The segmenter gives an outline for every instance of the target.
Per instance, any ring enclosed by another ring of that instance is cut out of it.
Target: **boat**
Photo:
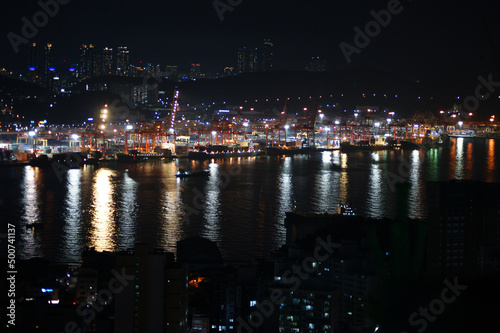
[[[52,161],[53,160],[49,159],[48,155],[39,155],[29,160],[28,164],[31,166],[42,167],[46,167],[50,166],[50,165]]]
[[[139,162],[160,160],[171,159],[173,158],[171,151],[167,149],[165,149],[155,153],[141,153],[136,150],[130,150],[129,149],[130,153],[116,153],[116,159],[118,162],[133,163]]]
[[[193,160],[200,160],[215,159],[237,157],[249,157],[265,155],[265,151],[251,151],[247,150],[242,147],[218,146],[209,146],[207,147],[200,147],[195,151],[189,151],[187,154],[187,158]]]
[[[392,146],[384,144],[372,144],[367,140],[362,140],[352,144],[354,143],[348,142],[342,142],[340,145],[340,151],[343,153],[358,151],[376,151],[383,150],[392,149]]]
[[[413,150],[418,149],[422,149],[426,150],[434,148],[444,147],[450,145],[450,135],[442,134],[436,137],[427,137],[422,139],[418,138],[419,139],[413,139],[401,140],[400,143],[401,149]]]
[[[34,220],[30,223],[28,223],[24,226],[27,228],[33,228],[38,227],[36,228],[43,227],[43,223],[41,222],[37,222]]]
[[[187,177],[204,176],[208,175],[210,172],[209,168],[205,170],[193,171],[178,170],[176,174],[176,177],[183,178]]]

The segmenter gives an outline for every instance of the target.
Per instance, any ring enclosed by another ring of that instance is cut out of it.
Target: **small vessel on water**
[[[173,159],[172,152],[168,149],[164,149],[154,153],[142,153],[137,150],[129,150],[129,153],[116,153],[116,159],[118,162],[131,163],[160,160]]]
[[[187,155],[188,159],[197,160],[215,159],[235,157],[248,157],[265,155],[265,151],[255,150],[251,150],[246,147],[235,146],[213,145],[215,146],[198,147],[196,151],[189,151]]]
[[[38,222],[34,220],[32,221],[31,222],[26,224],[25,227],[28,228],[38,228],[43,227],[43,223],[42,222]]]
[[[356,151],[375,151],[391,149],[393,148],[389,145],[385,144],[371,144],[369,140],[360,140],[355,143],[347,142],[342,142],[340,145],[340,151],[344,153]]]
[[[190,171],[186,171],[182,169],[179,169],[176,174],[176,177],[182,178],[189,177],[201,176],[205,176],[209,174],[210,170],[206,169],[207,170]]]

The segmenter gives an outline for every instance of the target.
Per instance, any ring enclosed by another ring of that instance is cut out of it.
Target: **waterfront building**
[[[498,256],[500,252],[500,184],[482,182],[470,180],[453,180],[448,182],[428,182],[427,189],[429,230],[427,239],[427,258],[426,275],[428,279],[437,280],[447,277],[457,277],[470,280],[488,277],[498,273]]]

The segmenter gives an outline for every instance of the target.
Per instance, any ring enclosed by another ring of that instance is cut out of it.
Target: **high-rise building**
[[[28,49],[28,63],[27,61],[28,69],[28,80],[33,83],[39,83],[39,63],[37,45],[36,43],[31,43]]]
[[[80,48],[80,75],[81,79],[85,79],[94,76],[94,67],[95,49],[93,44],[88,45],[84,44]]]
[[[115,311],[115,332],[185,332],[187,325],[187,274],[183,266],[175,264],[173,254],[161,252],[150,248],[147,244],[136,244],[134,250],[126,253],[121,253],[116,256],[116,268],[118,272],[125,272],[128,276],[133,276],[133,280],[127,283],[121,292],[117,293],[114,301]]]
[[[251,72],[255,72],[259,71],[258,61],[259,59],[259,53],[257,48],[254,48],[250,50],[248,54],[248,70]]]
[[[47,43],[44,48],[44,76],[45,86],[50,88],[50,85],[55,72],[53,57],[53,48],[52,50],[53,45],[51,43]]]
[[[122,46],[117,48],[116,63],[116,74],[121,76],[125,76],[129,75],[129,68],[130,64],[129,51],[127,47],[126,46]]]
[[[247,51],[246,48],[240,48],[238,51],[237,65],[237,69],[239,74],[246,72]]]
[[[172,65],[168,65],[167,67],[166,65],[165,76],[171,78],[178,75],[178,66]]]
[[[274,46],[271,40],[269,39],[264,39],[264,45],[262,49],[262,71],[269,71],[273,69],[272,59],[273,57],[273,50]]]
[[[190,76],[191,79],[197,79],[201,77],[201,68],[200,63],[191,63]]]
[[[489,276],[494,267],[490,265],[491,259],[499,255],[500,243],[500,183],[488,183],[469,180],[451,180],[453,181],[427,182],[428,200],[428,222],[429,226],[427,244],[427,269],[426,274],[429,279],[441,279],[445,277],[457,277],[463,279],[475,279]]]
[[[111,75],[115,74],[114,70],[113,61],[113,49],[111,48],[106,47],[103,49],[102,56],[102,74],[105,75]]]
[[[28,66],[29,70],[34,70],[38,69],[38,59],[37,44],[35,43],[31,43],[28,49]]]
[[[91,54],[93,54],[92,59],[92,76],[98,76],[103,75],[103,72],[102,67],[103,69],[102,53],[97,50],[96,50]]]
[[[316,57],[312,57],[310,61],[306,66],[305,70],[307,71],[314,72],[325,72],[326,70],[326,63],[325,59],[320,58],[319,56],[314,56]]]

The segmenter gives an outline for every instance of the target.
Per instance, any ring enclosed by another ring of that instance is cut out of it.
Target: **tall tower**
[[[197,79],[201,77],[201,67],[199,63],[191,63],[190,75],[191,79]]]
[[[121,46],[117,48],[116,65],[116,74],[121,76],[125,76],[129,75],[129,68],[130,64],[129,51],[127,47],[125,46]]]
[[[237,65],[237,69],[239,74],[246,72],[246,64],[247,52],[246,48],[240,48],[238,51]]]
[[[27,61],[28,69],[28,77],[30,81],[31,82],[35,83],[39,83],[38,81],[39,67],[37,45],[36,43],[31,43],[28,49],[28,63]]]
[[[105,75],[110,75],[115,74],[114,72],[113,59],[113,49],[111,48],[106,47],[103,49],[102,58],[102,74]]]
[[[325,72],[326,70],[326,60],[319,57],[312,57],[310,62],[306,65],[306,71],[315,72]]]
[[[274,46],[271,40],[269,39],[264,39],[264,43],[262,51],[262,70],[265,71],[269,71],[273,69],[272,59],[273,57],[273,50]]]
[[[93,44],[88,44],[90,45],[83,44],[80,49],[80,74],[82,79],[90,78],[90,77],[94,76],[94,65],[95,49]]]
[[[47,43],[44,48],[44,74],[45,86],[51,89],[51,85],[52,79],[55,73],[54,63],[53,58],[53,46],[51,43]]]
[[[252,49],[251,49],[248,54],[248,68],[250,72],[255,72],[259,71],[258,60],[259,60],[259,56],[258,49],[256,48]]]

